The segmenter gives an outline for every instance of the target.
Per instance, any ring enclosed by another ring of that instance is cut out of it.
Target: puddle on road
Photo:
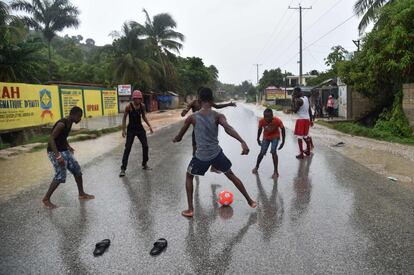
[[[21,154],[6,160],[0,160],[1,179],[0,180],[0,201],[8,200],[20,192],[32,187],[35,187],[51,181],[53,177],[53,168],[47,156],[46,149],[41,150],[36,152]],[[81,167],[93,159],[112,150],[124,142],[119,132],[103,136],[97,139],[71,143],[75,150],[75,156],[81,166]],[[68,173],[68,179],[72,176]]]
[[[0,169],[1,173],[0,182],[0,202],[10,199],[20,192],[40,185],[44,183],[49,183],[53,177],[53,168],[47,156],[46,148],[39,151],[28,153],[23,153],[5,160],[0,159]],[[124,144],[126,140],[121,137],[121,132],[114,133],[105,135],[96,139],[70,143],[75,150],[75,157],[82,167],[94,159]],[[151,122],[155,132],[161,128],[182,120],[181,116],[173,115],[179,111],[175,111],[172,116],[169,114],[154,114]],[[120,166],[120,163],[116,163],[115,166]],[[72,177],[69,172],[68,179]]]

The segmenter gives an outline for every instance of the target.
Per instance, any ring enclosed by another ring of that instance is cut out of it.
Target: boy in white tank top
[[[299,87],[295,87],[293,94],[292,111],[297,114],[298,118],[296,122],[294,134],[298,137],[298,144],[300,153],[295,157],[299,159],[303,159],[305,155],[309,156],[313,147],[313,143],[312,139],[309,135],[309,129],[313,124],[313,119],[311,110],[309,100],[303,93]],[[304,140],[307,146],[304,152],[303,145]]]

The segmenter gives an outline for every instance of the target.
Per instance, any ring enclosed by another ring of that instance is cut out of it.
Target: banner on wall
[[[53,123],[60,119],[60,113],[58,91],[58,86],[35,85],[16,83],[4,83],[0,82],[0,130],[7,130]]]
[[[131,85],[118,85],[118,95],[123,96],[130,96],[132,91],[132,89]]]
[[[267,89],[266,87],[265,94],[266,100],[284,99],[285,97],[285,91],[281,89],[274,87],[268,87]]]
[[[118,98],[116,90],[103,90],[102,93],[102,97],[104,114],[105,116],[108,115],[114,115],[118,113]]]
[[[88,117],[93,117],[102,116],[102,105],[101,90],[84,90],[84,94],[85,104],[86,113],[85,116]]]
[[[68,116],[70,111],[72,107],[76,106],[80,107],[85,113],[83,102],[83,100],[82,89],[76,89],[78,88],[69,89],[65,88],[60,90],[60,94],[61,98],[63,116],[65,117]]]

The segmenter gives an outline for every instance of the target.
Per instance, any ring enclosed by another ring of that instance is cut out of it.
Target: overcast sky
[[[79,28],[66,30],[63,34],[75,35],[80,34],[85,38],[91,38],[95,40],[97,45],[111,44],[112,38],[107,35],[112,31],[120,30],[122,23],[129,19],[144,23],[145,18],[142,9],[144,8],[152,15],[163,12],[170,13],[177,22],[177,30],[186,36],[181,56],[197,56],[202,58],[206,65],[215,65],[219,71],[219,77],[222,82],[238,84],[245,80],[256,82],[256,69],[253,64],[260,63],[260,74],[266,69],[281,67],[295,74],[300,73],[297,62],[299,58],[299,16],[297,10],[288,10],[288,5],[297,6],[300,1],[294,0],[151,0],[93,0],[72,0],[73,4],[79,7],[81,24]],[[341,45],[351,51],[355,50],[352,40],[358,38],[358,18],[354,17],[330,33],[330,31],[353,15],[353,6],[354,0],[304,0],[300,2],[303,7],[313,6],[311,10],[304,11],[303,20],[303,43],[304,47],[303,58],[304,62],[303,69],[305,73],[313,69],[325,70],[324,60],[333,45]]]

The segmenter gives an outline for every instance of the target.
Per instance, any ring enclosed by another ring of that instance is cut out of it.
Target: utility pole
[[[302,49],[302,10],[311,9],[312,9],[312,7],[306,8],[302,7],[300,3],[299,6],[300,7],[290,7],[289,5],[289,9],[292,9],[299,10],[299,51],[300,58],[299,63],[299,86],[302,85],[303,66]]]
[[[355,45],[356,45],[358,53],[360,50],[360,39],[356,40],[352,40]]]
[[[261,64],[254,64],[252,65],[256,66],[257,70],[257,87],[259,84],[259,66],[263,65]],[[258,91],[259,95],[258,96],[258,101],[261,102],[261,91]]]
[[[285,85],[284,91],[285,89],[285,100],[287,97],[287,72],[285,69],[284,80],[284,85],[285,83],[284,87]]]
[[[252,65],[256,66],[257,70],[257,86],[259,83],[259,66],[263,65],[261,64],[254,64]]]

